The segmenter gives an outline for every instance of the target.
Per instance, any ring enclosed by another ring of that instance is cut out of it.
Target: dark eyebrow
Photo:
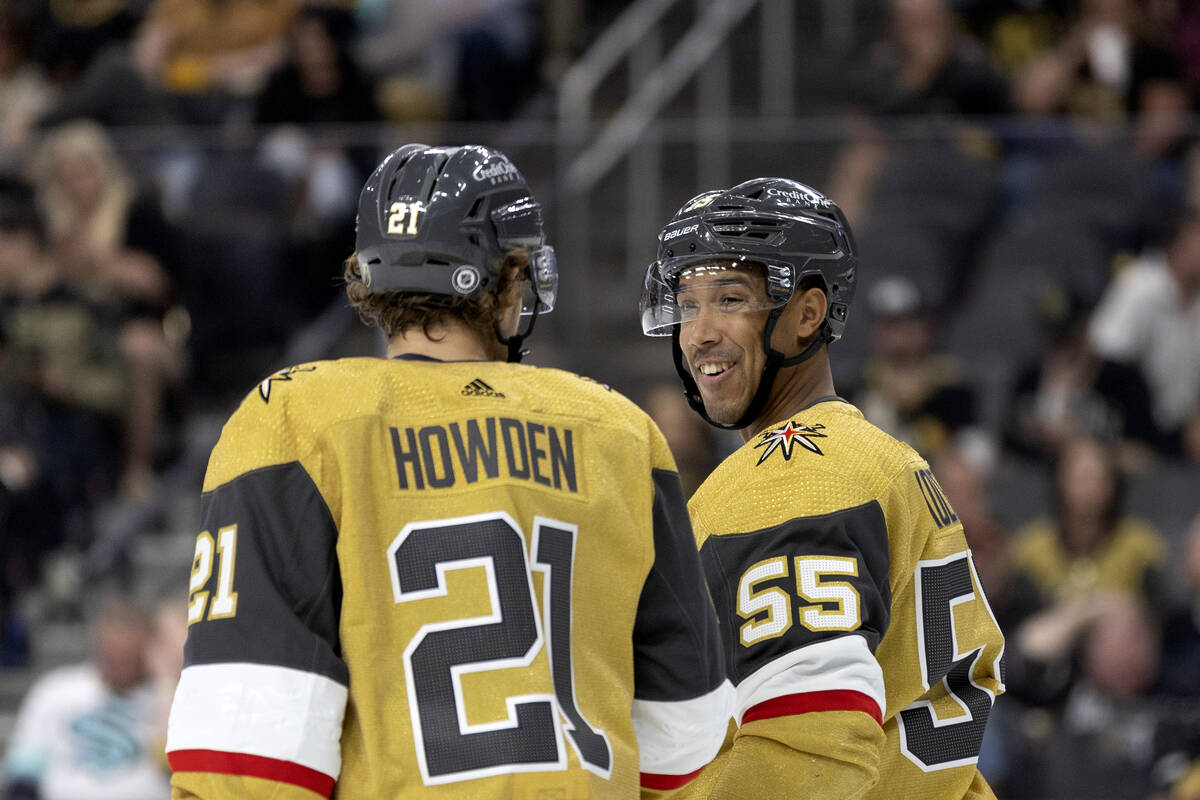
[[[720,278],[710,282],[706,281],[704,284],[704,288],[733,286],[738,286],[746,288],[753,288],[749,280],[742,276],[730,276],[732,277]],[[690,287],[685,284],[681,284],[676,293],[689,291]]]

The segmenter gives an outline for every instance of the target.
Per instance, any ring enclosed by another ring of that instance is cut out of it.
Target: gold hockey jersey
[[[735,720],[740,727],[711,771],[738,762],[739,740],[747,736],[743,752],[764,752],[764,738],[814,755],[809,764],[846,764],[838,789],[856,797],[878,776],[868,798],[954,800],[991,794],[975,765],[993,699],[1003,691],[1001,664],[1003,637],[990,610],[959,521],[923,458],[867,421],[856,408],[838,398],[826,398],[762,432],[725,460],[696,492],[689,508],[726,648],[728,674],[736,689]],[[796,796],[844,796],[819,781],[796,788]],[[753,797],[752,780],[716,796]],[[761,764],[760,774],[784,767]],[[860,727],[844,735],[846,724]]]
[[[641,791],[669,792],[688,782],[718,751],[732,704],[716,626],[673,462],[662,436],[640,409],[606,387],[562,371],[499,363],[359,358],[299,365],[270,376],[252,391],[226,425],[208,464],[191,582],[185,665],[172,708],[167,747],[176,798],[528,798],[534,800],[637,797]]]

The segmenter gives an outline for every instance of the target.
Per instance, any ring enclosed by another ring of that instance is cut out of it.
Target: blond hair
[[[99,251],[111,251],[123,246],[129,209],[133,196],[133,184],[109,136],[100,125],[88,120],[80,120],[58,127],[46,137],[33,162],[33,172],[39,209],[46,223],[48,238],[54,242],[85,224],[87,241]],[[89,220],[80,219],[80,211],[74,197],[60,182],[57,170],[63,158],[80,156],[90,159],[99,171],[102,185],[99,206]]]

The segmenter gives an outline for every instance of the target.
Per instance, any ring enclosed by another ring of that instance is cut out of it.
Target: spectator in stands
[[[52,457],[48,452],[50,437],[46,429],[46,413],[39,397],[29,386],[12,379],[6,366],[6,338],[3,313],[0,313],[0,667],[25,667],[28,657],[27,633],[17,602],[20,592],[37,581],[37,565],[43,552],[62,541],[64,525],[62,509],[56,495],[51,473]],[[3,218],[9,213],[0,208],[0,251],[7,247],[9,221]]]
[[[169,124],[180,120],[162,83],[167,44],[162,36],[155,35],[155,29],[143,22],[132,40],[113,42],[88,63],[86,69],[78,78],[65,85],[56,101],[37,121],[38,128],[51,128],[76,119],[86,118],[107,126],[146,125]]]
[[[991,445],[978,423],[975,392],[957,360],[937,349],[935,322],[916,285],[906,278],[891,277],[878,281],[871,289],[868,305],[872,318],[872,352],[864,368],[861,386],[852,393],[853,401],[871,422],[934,459],[956,449],[978,465],[991,461]]]
[[[1027,594],[1023,618],[1009,628],[1006,683],[1014,701],[1061,715],[1080,680],[1106,681],[1123,669],[1129,669],[1127,694],[1138,694],[1155,677],[1134,673],[1158,657],[1145,651],[1153,640],[1131,640],[1129,653],[1112,654],[1111,659],[1130,658],[1130,662],[1119,668],[1097,651],[1097,642],[1087,649],[1089,631],[1110,618],[1128,621],[1128,606],[1161,608],[1165,599],[1167,543],[1147,522],[1121,513],[1123,489],[1114,449],[1107,443],[1092,438],[1076,438],[1063,444],[1054,472],[1053,514],[1036,520],[1017,532],[1013,547],[1013,589]],[[1032,792],[1041,773],[1057,768],[1040,757],[1048,742],[1041,739],[1019,747],[1021,759],[1032,759],[1029,769],[1013,772],[1010,788],[1018,797]],[[1012,730],[1030,727],[1019,723]]]
[[[863,88],[866,111],[876,114],[996,115],[1008,111],[1008,91],[1005,82],[992,68],[980,43],[965,31],[948,0],[889,0],[889,36],[874,44],[868,55],[868,69]]]
[[[1016,567],[1029,581],[1042,609],[1062,608],[1076,601],[1086,602],[1094,593],[1115,593],[1145,601],[1158,608],[1164,600],[1164,577],[1167,561],[1167,545],[1161,534],[1147,521],[1123,513],[1124,481],[1112,442],[1084,436],[1067,440],[1060,449],[1053,473],[1054,485],[1052,513],[1030,523],[1015,534],[1014,557]]]
[[[255,121],[265,125],[375,122],[380,119],[372,81],[360,70],[349,49],[355,30],[354,16],[347,10],[329,6],[305,4],[299,11],[288,29],[286,56],[281,66],[270,75],[265,87],[256,100]]]
[[[56,91],[45,76],[40,66],[28,58],[29,28],[25,14],[8,3],[0,7],[0,150],[9,150],[9,158],[16,154],[11,151],[24,145],[37,118],[52,105]]]
[[[163,43],[164,59],[163,82],[168,91],[180,94],[194,94],[210,92],[248,97],[261,90],[268,76],[283,61],[285,50],[285,35],[299,5],[298,0],[153,0],[147,11],[145,27],[138,36]]]
[[[1075,0],[960,0],[954,5],[969,28],[986,46],[989,59],[1003,76],[1010,78],[1031,61],[1051,48],[1064,27]]]
[[[130,42],[119,40],[99,54],[80,78],[38,123],[45,128],[82,116],[107,126],[180,122],[212,124],[227,120],[235,108],[262,89],[269,74],[284,60],[284,35],[297,7],[299,0],[153,0]]]
[[[11,355],[10,330],[13,313],[25,283],[39,280],[37,265],[29,260],[36,247],[39,225],[28,186],[8,180],[0,182],[0,666],[24,666],[28,658],[28,641],[25,627],[15,600],[22,589],[36,581],[39,555],[63,537],[62,504],[54,494],[52,436],[47,424],[47,411],[38,392],[27,381],[21,380],[14,365],[21,357]]]
[[[973,117],[981,119],[1007,113],[1010,108],[1008,83],[992,69],[980,43],[965,30],[953,10],[950,0],[888,0],[889,22],[886,36],[871,45],[863,70],[853,80],[856,109],[863,114],[853,124],[848,142],[839,152],[831,174],[832,194],[850,218],[861,215],[867,210],[875,181],[894,154],[887,133],[890,117],[913,117],[927,115],[964,121]],[[959,136],[953,144],[972,157],[992,157],[994,148],[988,136]]]
[[[92,655],[88,662],[56,669],[38,679],[23,702],[4,760],[5,800],[163,800],[171,792],[157,752],[154,687],[148,682],[145,661],[148,624],[146,613],[131,597],[114,594],[99,601],[92,629]]]
[[[130,250],[127,242],[138,233],[138,212],[142,213],[134,184],[107,134],[99,125],[81,120],[48,132],[32,165],[39,206],[45,222],[53,254],[68,272],[87,282],[91,291],[113,295],[134,306],[161,307],[167,303],[170,287],[168,275],[150,252]]]
[[[1087,630],[1123,603],[1136,602],[1160,609],[1165,601],[1167,546],[1165,540],[1147,521],[1122,514],[1123,485],[1114,450],[1109,444],[1093,438],[1075,438],[1063,444],[1055,467],[1052,515],[1034,520],[1016,533],[1013,549],[1014,580],[1019,590],[1028,593],[1027,610],[1034,610],[1016,626],[1006,655],[1009,663],[1009,687],[1014,697],[1035,706],[1052,706],[1062,703],[1079,677],[1080,648]]]
[[[537,83],[540,51],[539,18],[543,3],[528,0],[413,0],[377,5],[374,14],[365,3],[363,33],[356,50],[362,65],[381,80],[382,103],[389,118],[401,121],[447,116],[467,120],[498,120],[510,118]]]
[[[162,266],[147,252],[130,248],[131,224],[136,222],[133,185],[104,131],[95,124],[80,121],[52,132],[43,144],[34,165],[39,204],[47,224],[51,250],[67,281],[79,292],[110,311],[119,319],[119,347],[127,369],[127,393],[124,408],[124,447],[123,470],[119,485],[124,497],[143,500],[150,490],[167,392],[181,381],[184,371],[182,344],[169,338],[162,322],[171,304],[171,281]]]
[[[454,65],[454,54],[444,43],[437,6],[427,0],[415,0],[402,3],[389,2],[361,3],[356,12],[360,28],[354,44],[355,59],[377,84],[379,102],[385,118],[400,123],[438,119],[447,116]]]
[[[1190,205],[1165,214],[1156,247],[1149,250],[1114,278],[1092,316],[1089,333],[1091,347],[1100,357],[1139,368],[1149,385],[1155,420],[1175,452],[1183,452],[1189,427],[1197,425],[1196,419],[1200,414],[1200,213]]]
[[[1049,462],[1067,440],[1088,434],[1114,443],[1123,468],[1137,471],[1148,465],[1161,438],[1154,422],[1148,389],[1137,367],[1108,360],[1093,353],[1088,344],[1087,332],[1090,315],[1086,301],[1070,285],[1046,284],[1035,296],[1042,337],[1041,354],[1018,368],[1003,425],[1003,437],[1006,448],[1019,455]]]
[[[1016,107],[1025,114],[1040,115],[1063,113],[1108,120],[1138,119],[1141,125],[1135,141],[1144,156],[1159,156],[1181,142],[1191,101],[1181,62],[1172,49],[1149,31],[1141,4],[1130,0],[1083,0],[1074,19],[1056,46],[1031,61],[1015,80],[1013,97]]]
[[[1084,145],[1095,146],[1099,130],[1114,136],[1130,125],[1130,145],[1121,142],[1113,155],[1134,161],[1156,202],[1178,195],[1184,184],[1184,165],[1193,97],[1180,60],[1170,46],[1168,32],[1153,26],[1151,7],[1164,5],[1130,0],[1081,0],[1055,45],[1028,60],[1013,78],[1014,109],[1032,120],[1049,119],[1049,136],[1020,136],[1011,141],[1006,172],[1010,204],[1018,208],[1024,206],[1037,185],[1037,177],[1048,155],[1065,155],[1073,136],[1089,139]],[[1063,115],[1094,122],[1110,123],[1108,127],[1053,127],[1056,119]]]
[[[376,122],[381,119],[373,82],[358,68],[349,51],[355,21],[349,10],[319,5],[304,5],[295,19],[288,33],[288,56],[283,66],[272,75],[256,102],[255,121],[271,128],[260,147],[261,160],[284,178],[291,198],[286,259],[291,277],[282,287],[290,294],[277,299],[290,310],[281,316],[280,326],[289,330],[297,328],[329,305],[340,292],[327,277],[327,267],[353,248],[353,219],[361,186],[377,160],[374,146],[345,144],[337,132],[313,126]]]
[[[3,192],[0,204],[0,323],[5,340],[0,386],[21,426],[6,430],[7,444],[19,443],[29,458],[11,464],[25,463],[25,476],[42,475],[52,485],[56,501],[37,510],[39,525],[6,532],[6,537],[33,536],[41,548],[58,541],[55,517],[83,514],[111,491],[111,478],[120,464],[120,415],[125,402],[125,373],[117,342],[117,322],[109,313],[70,287],[46,249],[42,225],[33,205],[32,191],[15,184]]]
[[[75,84],[104,50],[114,44],[128,41],[135,29],[142,13],[143,0],[27,0],[22,4],[33,11],[30,33],[31,54],[59,87],[66,88]],[[6,6],[17,5],[10,2]]]
[[[1159,674],[1159,650],[1161,635],[1159,620],[1136,598],[1113,595],[1079,632],[1079,677],[1064,700],[1061,715],[1035,763],[1026,765],[1040,773],[1041,789],[1045,797],[1103,797],[1112,800],[1144,800],[1154,789],[1152,744],[1157,721],[1150,698]]]
[[[542,4],[529,0],[459,0],[451,21],[451,32],[457,48],[457,78],[452,96],[451,114],[454,118],[471,121],[511,119],[537,82],[540,47],[537,16]]]

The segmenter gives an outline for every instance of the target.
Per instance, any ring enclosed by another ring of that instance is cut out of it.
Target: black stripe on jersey
[[[653,516],[655,559],[642,590],[634,629],[635,697],[646,700],[665,701],[690,699],[715,690],[725,679],[717,620],[704,581],[679,476],[676,472],[656,469],[652,473],[655,489]]]
[[[214,533],[224,527],[237,524],[237,546],[233,588],[238,594],[236,615],[228,618],[204,619],[191,625],[185,648],[185,665],[237,662],[248,662],[288,667],[319,674],[348,685],[348,671],[339,653],[338,623],[343,590],[336,552],[337,532],[331,513],[308,473],[296,462],[253,470],[201,496],[202,528]],[[217,572],[215,568],[205,590],[216,589]]]
[[[753,532],[710,536],[701,547],[701,557],[724,636],[729,677],[736,684],[763,665],[787,653],[811,643],[852,633],[864,636],[873,653],[886,631],[890,620],[891,592],[889,578],[890,560],[888,536],[884,515],[878,502],[871,501],[863,505],[819,516],[794,518],[775,527]],[[829,556],[854,559],[858,566],[858,576],[839,574],[830,577],[854,587],[858,594],[861,626],[852,632],[839,630],[812,630],[797,622],[801,613],[814,605],[798,596],[795,558],[799,556]],[[755,582],[752,589],[759,594],[776,588],[789,598],[793,623],[779,635],[764,637],[746,646],[739,633],[748,622],[766,618],[763,612],[748,618],[739,615],[739,586],[742,577],[757,563],[783,557],[785,572],[779,577]]]

